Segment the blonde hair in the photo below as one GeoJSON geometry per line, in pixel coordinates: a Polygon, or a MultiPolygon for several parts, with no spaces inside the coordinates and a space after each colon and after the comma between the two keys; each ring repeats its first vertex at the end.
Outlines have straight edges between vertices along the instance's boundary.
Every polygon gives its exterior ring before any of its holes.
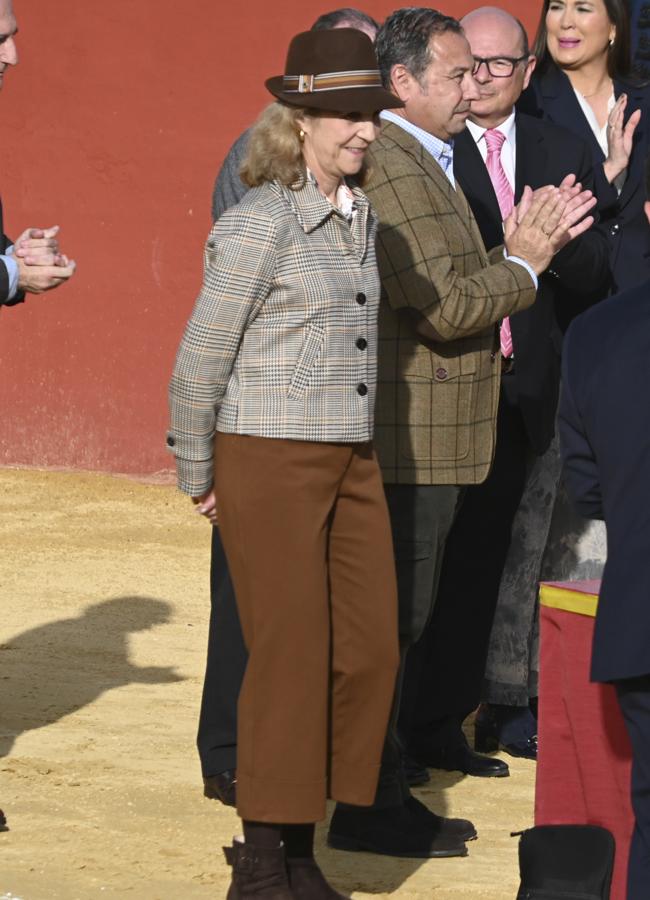
{"type": "MultiPolygon", "coordinates": [[[[252,129],[245,158],[240,169],[240,178],[249,187],[256,187],[266,182],[276,180],[285,185],[298,190],[305,184],[306,170],[302,149],[299,120],[320,115],[321,111],[317,109],[293,106],[279,100],[268,105],[262,112],[252,129]]],[[[360,186],[364,185],[369,177],[366,162],[352,180],[360,186]]]]}
{"type": "Polygon", "coordinates": [[[297,120],[305,117],[307,110],[301,107],[295,107],[279,102],[273,102],[263,110],[251,132],[246,156],[240,170],[240,178],[249,187],[254,187],[275,179],[285,185],[303,186],[305,178],[305,167],[299,135],[300,127],[297,120]]]}

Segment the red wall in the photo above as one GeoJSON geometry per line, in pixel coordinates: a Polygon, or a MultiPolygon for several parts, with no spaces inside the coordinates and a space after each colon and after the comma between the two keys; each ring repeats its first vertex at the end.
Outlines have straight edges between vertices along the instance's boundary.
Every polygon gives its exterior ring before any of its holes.
{"type": "MultiPolygon", "coordinates": [[[[16,235],[26,226],[60,224],[63,250],[78,261],[78,270],[72,284],[2,312],[0,318],[1,464],[56,466],[144,474],[171,467],[171,459],[165,451],[166,387],[178,341],[200,285],[203,241],[210,224],[210,200],[214,177],[230,144],[269,99],[262,85],[264,77],[282,72],[288,39],[336,4],[332,0],[227,2],[223,0],[119,0],[110,4],[93,0],[13,0],[19,27],[20,66],[6,74],[0,101],[4,137],[0,151],[0,181],[7,233],[16,235]]],[[[509,0],[501,5],[522,16],[530,32],[534,29],[538,4],[509,0]]],[[[371,0],[362,7],[379,19],[396,7],[394,2],[371,0]]],[[[452,1],[443,11],[460,16],[477,3],[452,1]]]]}

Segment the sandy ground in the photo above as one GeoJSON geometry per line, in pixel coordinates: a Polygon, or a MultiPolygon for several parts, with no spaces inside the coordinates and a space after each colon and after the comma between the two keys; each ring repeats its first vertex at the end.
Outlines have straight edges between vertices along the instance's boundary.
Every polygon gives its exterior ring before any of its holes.
{"type": "MultiPolygon", "coordinates": [[[[194,513],[188,500],[167,485],[150,485],[108,476],[0,469],[0,801],[12,830],[0,836],[0,900],[78,900],[131,897],[146,900],[189,900],[225,897],[229,876],[220,849],[237,831],[236,813],[203,798],[194,739],[204,660],[208,611],[209,526],[194,513]]],[[[357,898],[386,897],[416,900],[504,900],[515,897],[517,886],[517,841],[508,834],[532,825],[534,764],[511,759],[511,778],[475,780],[438,772],[431,786],[416,793],[436,811],[472,817],[480,833],[467,858],[421,862],[326,850],[323,826],[318,833],[318,857],[335,886],[357,898]]]]}

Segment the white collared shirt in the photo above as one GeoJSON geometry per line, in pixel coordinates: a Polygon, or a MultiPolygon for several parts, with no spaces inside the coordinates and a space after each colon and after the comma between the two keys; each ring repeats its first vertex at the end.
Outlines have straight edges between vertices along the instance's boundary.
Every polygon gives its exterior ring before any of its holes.
{"type": "MultiPolygon", "coordinates": [[[[515,188],[516,154],[516,142],[515,111],[513,111],[507,119],[494,129],[504,134],[505,138],[501,149],[500,160],[507,178],[514,192],[515,188]]],[[[487,158],[487,146],[484,137],[486,128],[476,124],[468,119],[467,127],[475,141],[484,163],[487,158]]]]}
{"type": "MultiPolygon", "coordinates": [[[[514,193],[515,189],[516,145],[516,131],[515,122],[516,114],[514,110],[508,118],[494,129],[504,134],[505,139],[502,145],[500,156],[501,164],[514,193]]],[[[485,163],[487,159],[487,147],[484,135],[487,129],[472,122],[468,118],[467,126],[485,163]]],[[[528,262],[518,257],[506,255],[504,248],[504,255],[506,259],[517,262],[526,268],[537,287],[538,283],[537,275],[528,262]]]]}
{"type": "MultiPolygon", "coordinates": [[[[613,90],[608,101],[607,111],[608,115],[602,129],[599,125],[594,112],[587,98],[576,89],[573,88],[576,98],[589,125],[606,159],[609,151],[607,136],[607,128],[609,116],[615,104],[616,100],[613,90]]],[[[627,176],[627,167],[617,176],[613,183],[619,195],[620,195],[627,176]]]]}

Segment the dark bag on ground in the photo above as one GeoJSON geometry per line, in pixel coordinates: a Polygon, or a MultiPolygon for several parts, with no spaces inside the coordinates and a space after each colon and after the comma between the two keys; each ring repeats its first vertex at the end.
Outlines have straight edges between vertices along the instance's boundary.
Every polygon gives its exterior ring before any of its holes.
{"type": "Polygon", "coordinates": [[[614,837],[608,830],[598,826],[586,825],[546,825],[537,826],[520,833],[519,852],[519,863],[521,882],[516,900],[609,900],[615,849],[614,837]]]}

